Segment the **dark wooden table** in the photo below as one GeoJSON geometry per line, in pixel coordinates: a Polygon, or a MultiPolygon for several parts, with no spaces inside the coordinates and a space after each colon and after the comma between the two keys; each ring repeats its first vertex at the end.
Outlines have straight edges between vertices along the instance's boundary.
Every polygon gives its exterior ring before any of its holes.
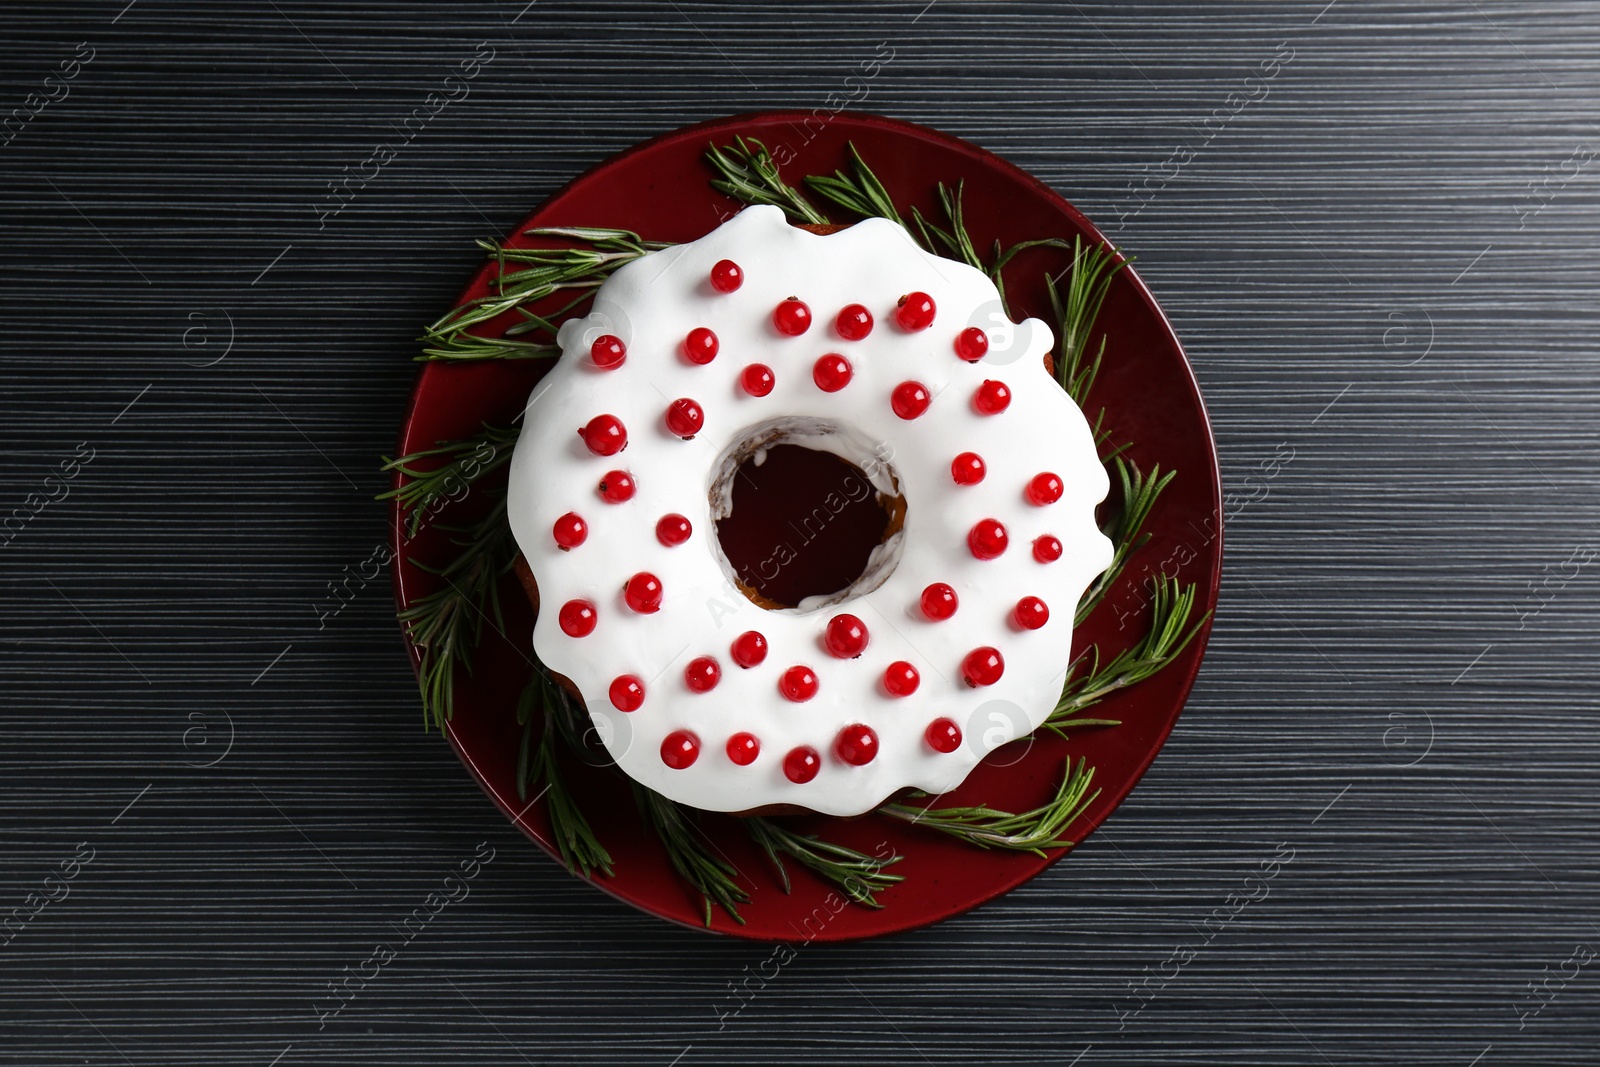
{"type": "Polygon", "coordinates": [[[941,1063],[1554,1065],[1600,1063],[1600,887],[1596,873],[1597,495],[1596,225],[1600,208],[1600,9],[1585,0],[1203,4],[656,4],[196,3],[6,4],[0,146],[3,551],[0,555],[0,915],[26,915],[0,936],[0,1062],[22,1065],[941,1063]],[[413,377],[413,339],[478,261],[472,238],[498,234],[579,170],[644,137],[708,116],[773,107],[846,107],[910,118],[974,140],[1040,175],[1128,247],[1189,348],[1214,418],[1231,505],[1227,570],[1211,652],[1185,717],[1142,787],[1077,854],[1022,890],[967,917],[883,942],[806,948],[735,1015],[730,991],[768,952],[670,927],[579,885],[505,824],[436,736],[424,732],[384,578],[348,581],[385,537],[376,456],[389,449],[413,377]],[[379,967],[372,951],[479,849],[494,856],[459,899],[379,967]],[[434,93],[451,96],[423,121],[405,122],[434,93]],[[371,149],[410,133],[381,166],[371,149]],[[328,989],[353,973],[341,1011],[328,989]]]}

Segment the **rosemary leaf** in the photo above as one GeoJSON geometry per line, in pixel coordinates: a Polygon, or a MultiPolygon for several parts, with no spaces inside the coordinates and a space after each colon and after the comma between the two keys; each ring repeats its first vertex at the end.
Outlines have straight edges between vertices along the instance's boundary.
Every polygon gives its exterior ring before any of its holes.
{"type": "Polygon", "coordinates": [[[710,927],[713,902],[743,926],[744,921],[737,911],[737,905],[748,902],[750,897],[737,883],[738,870],[722,856],[713,854],[705,844],[705,835],[694,822],[695,816],[682,806],[630,779],[635,797],[647,824],[665,846],[672,868],[701,894],[704,901],[704,924],[710,927]]]}
{"type": "Polygon", "coordinates": [[[743,819],[747,831],[768,857],[780,878],[785,892],[790,892],[790,881],[781,855],[786,855],[840,888],[851,900],[870,908],[882,908],[874,895],[904,880],[903,876],[884,873],[883,868],[900,860],[899,854],[883,860],[813,836],[798,834],[766,818],[757,816],[743,819]]]}
{"type": "Polygon", "coordinates": [[[712,188],[747,204],[778,206],[793,221],[805,224],[826,224],[830,221],[812,206],[798,190],[784,182],[766,147],[759,140],[736,137],[733,144],[720,147],[713,145],[708,146],[705,158],[720,177],[709,182],[712,188]]]}
{"type": "Polygon", "coordinates": [[[1086,362],[1086,347],[1090,333],[1103,305],[1115,275],[1132,261],[1122,257],[1114,248],[1100,246],[1084,247],[1080,237],[1074,237],[1064,298],[1057,291],[1058,274],[1046,279],[1052,305],[1060,325],[1060,356],[1057,362],[1057,378],[1075,402],[1082,408],[1098,372],[1105,345],[1104,335],[1093,359],[1086,362]]]}
{"type": "Polygon", "coordinates": [[[1062,782],[1054,798],[1040,807],[1016,814],[983,806],[940,808],[926,808],[900,803],[886,804],[877,809],[881,813],[933,830],[941,832],[978,847],[1031,852],[1042,857],[1045,849],[1073,847],[1074,842],[1060,836],[1099,794],[1099,790],[1089,793],[1094,773],[1080,756],[1075,769],[1069,758],[1064,765],[1062,782]]]}
{"type": "Polygon", "coordinates": [[[1091,583],[1080,600],[1074,619],[1074,627],[1079,626],[1101,602],[1124,570],[1129,557],[1149,539],[1142,532],[1142,528],[1160,494],[1175,477],[1176,471],[1170,471],[1163,475],[1158,463],[1148,478],[1130,461],[1126,460],[1119,454],[1113,454],[1108,461],[1117,477],[1122,507],[1102,526],[1102,531],[1115,546],[1113,560],[1106,570],[1091,583]]]}

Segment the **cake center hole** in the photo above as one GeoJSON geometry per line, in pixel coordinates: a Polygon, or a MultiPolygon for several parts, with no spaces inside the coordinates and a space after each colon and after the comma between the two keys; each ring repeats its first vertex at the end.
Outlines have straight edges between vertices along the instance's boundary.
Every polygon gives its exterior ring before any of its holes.
{"type": "Polygon", "coordinates": [[[783,442],[766,448],[763,463],[747,457],[739,464],[731,485],[731,513],[717,521],[717,539],[746,597],[766,608],[791,608],[812,597],[829,597],[843,593],[866,574],[873,552],[900,528],[903,518],[903,499],[883,500],[861,468],[835,454],[783,442]]]}

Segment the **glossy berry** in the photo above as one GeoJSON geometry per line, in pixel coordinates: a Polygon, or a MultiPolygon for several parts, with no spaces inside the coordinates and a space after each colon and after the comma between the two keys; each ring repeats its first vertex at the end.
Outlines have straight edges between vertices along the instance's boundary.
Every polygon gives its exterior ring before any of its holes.
{"type": "Polygon", "coordinates": [[[1056,502],[1062,497],[1064,488],[1062,481],[1056,474],[1044,472],[1037,475],[1030,481],[1026,491],[1026,496],[1031,503],[1042,506],[1056,502]]]}
{"type": "Polygon", "coordinates": [[[988,334],[979,327],[970,327],[958,333],[954,345],[955,351],[959,358],[968,362],[977,362],[986,355],[989,345],[988,334]]]}
{"type": "Polygon", "coordinates": [[[1021,628],[1035,631],[1045,625],[1049,618],[1048,606],[1038,597],[1028,596],[1019,600],[1013,611],[1014,620],[1021,628]]]}
{"type": "Polygon", "coordinates": [[[645,693],[643,681],[634,675],[622,675],[612,681],[609,688],[609,698],[614,707],[623,712],[633,712],[643,704],[645,693]]]}
{"type": "Polygon", "coordinates": [[[914,666],[905,661],[894,661],[885,671],[883,678],[885,690],[891,695],[897,697],[905,697],[914,693],[920,685],[920,676],[914,666]]]}
{"type": "Polygon", "coordinates": [[[591,357],[596,366],[607,370],[616,368],[624,362],[626,355],[626,347],[620,338],[607,334],[595,339],[591,346],[591,357]]]}
{"type": "Polygon", "coordinates": [[[852,614],[840,614],[830,619],[825,632],[825,645],[830,654],[840,659],[850,659],[861,655],[867,646],[869,638],[868,632],[862,620],[852,614]]]}
{"type": "Polygon", "coordinates": [[[662,761],[667,767],[677,770],[686,769],[696,761],[699,755],[700,745],[698,737],[692,732],[685,730],[678,730],[671,733],[663,740],[660,751],[662,761]]]}
{"type": "Polygon", "coordinates": [[[621,470],[608,471],[598,484],[597,491],[604,500],[611,503],[625,502],[634,496],[636,487],[631,475],[621,470]]]}
{"type": "Polygon", "coordinates": [[[569,512],[558,518],[553,525],[553,537],[558,546],[564,550],[569,550],[582,544],[586,540],[588,531],[587,525],[577,513],[569,512]]]}
{"type": "Polygon", "coordinates": [[[928,328],[934,321],[936,310],[934,301],[928,294],[921,292],[912,292],[900,298],[895,313],[895,319],[901,328],[909,332],[915,332],[928,328]]]}
{"type": "Polygon", "coordinates": [[[685,668],[685,682],[689,689],[698,693],[710,692],[716,686],[721,676],[720,667],[715,658],[703,655],[692,660],[685,668]]]}
{"type": "Polygon", "coordinates": [[[593,632],[597,622],[595,606],[592,602],[582,599],[573,599],[563,604],[558,614],[559,626],[566,635],[572,637],[583,637],[593,632]]]}
{"type": "Polygon", "coordinates": [[[892,408],[896,415],[905,420],[915,419],[927,410],[931,401],[931,397],[926,387],[916,381],[906,381],[897,386],[892,393],[891,402],[892,408]]]}
{"type": "Polygon", "coordinates": [[[797,298],[791,297],[777,305],[773,313],[774,325],[780,333],[789,336],[797,336],[806,332],[811,324],[811,312],[808,306],[797,298]]]}
{"type": "Polygon", "coordinates": [[[927,586],[921,596],[920,607],[925,617],[933,621],[941,621],[949,618],[956,612],[958,605],[958,598],[954,589],[946,583],[936,582],[927,586]]]}
{"type": "Polygon", "coordinates": [[[656,538],[663,546],[672,547],[683,544],[691,536],[692,528],[689,519],[679,514],[671,513],[662,517],[656,524],[656,538]]]}
{"type": "Polygon", "coordinates": [[[717,292],[724,293],[730,293],[739,289],[743,282],[744,278],[741,268],[733,261],[725,259],[719,261],[712,267],[709,277],[710,283],[717,292]]]}
{"type": "Polygon", "coordinates": [[[963,659],[962,668],[963,677],[969,686],[975,687],[992,685],[999,681],[1004,672],[1004,661],[1000,652],[992,647],[985,646],[973,650],[963,659]]]}
{"type": "Polygon", "coordinates": [[[767,642],[763,635],[756,631],[747,631],[736,638],[731,647],[731,657],[737,665],[746,669],[755,667],[765,660],[768,650],[767,642]]]}
{"type": "Polygon", "coordinates": [[[648,614],[654,613],[660,609],[663,596],[662,585],[656,576],[647,572],[639,572],[630,578],[626,584],[624,593],[627,606],[637,613],[648,614]]]}
{"type": "Polygon", "coordinates": [[[697,327],[689,332],[683,346],[684,355],[692,364],[703,365],[710,363],[719,352],[719,340],[714,332],[704,327],[697,327]]]}
{"type": "Polygon", "coordinates": [[[925,732],[925,739],[930,748],[941,753],[950,753],[960,746],[962,733],[958,725],[950,718],[939,718],[930,723],[925,732]]]}
{"type": "Polygon", "coordinates": [[[848,384],[853,374],[852,366],[846,358],[838,354],[827,354],[817,360],[813,369],[813,378],[816,385],[825,392],[837,392],[848,384]]]}
{"type": "Polygon", "coordinates": [[[952,461],[951,468],[952,477],[956,484],[966,486],[980,483],[986,475],[986,465],[981,456],[972,452],[962,452],[952,461]]]}
{"type": "Polygon", "coordinates": [[[784,775],[793,783],[802,784],[809,782],[817,776],[821,765],[820,754],[811,746],[799,746],[787,753],[783,762],[784,775]]]}
{"type": "Polygon", "coordinates": [[[780,691],[785,698],[794,702],[805,702],[815,696],[818,690],[818,679],[811,669],[802,665],[796,665],[786,670],[780,678],[779,687],[780,691]]]}
{"type": "Polygon", "coordinates": [[[842,729],[837,736],[835,743],[835,752],[842,761],[854,766],[862,766],[872,761],[878,753],[879,745],[878,736],[872,728],[862,724],[853,724],[842,729]]]}
{"type": "Polygon", "coordinates": [[[612,414],[602,414],[591,419],[579,432],[589,450],[594,454],[602,456],[611,456],[621,451],[627,444],[627,433],[622,421],[612,414]]]}
{"type": "Polygon", "coordinates": [[[665,419],[669,431],[683,439],[692,439],[704,426],[704,411],[697,402],[689,398],[681,398],[676,400],[668,407],[665,419]]]}
{"type": "Polygon", "coordinates": [[[757,363],[746,366],[742,371],[740,377],[741,388],[748,394],[755,397],[764,397],[772,392],[775,381],[772,369],[764,364],[757,363]]]}
{"type": "Polygon", "coordinates": [[[1005,526],[996,519],[986,518],[975,524],[970,531],[968,537],[968,545],[973,556],[982,560],[992,560],[1003,554],[1009,544],[1009,537],[1005,526]]]}
{"type": "Polygon", "coordinates": [[[872,330],[874,323],[873,316],[865,306],[858,304],[851,304],[842,309],[836,318],[835,327],[839,336],[846,340],[855,341],[866,337],[872,330]]]}
{"type": "Polygon", "coordinates": [[[730,761],[739,766],[748,766],[758,757],[760,750],[760,742],[756,736],[747,732],[739,732],[731,736],[728,740],[725,747],[726,753],[730,761]]]}
{"type": "Polygon", "coordinates": [[[985,380],[974,395],[973,402],[974,407],[980,414],[993,415],[1005,411],[1011,402],[1011,394],[1009,389],[1004,383],[994,380],[985,380]]]}
{"type": "Polygon", "coordinates": [[[1046,534],[1036,538],[1033,544],[1033,555],[1038,562],[1045,563],[1053,562],[1061,557],[1063,553],[1063,547],[1061,542],[1056,536],[1046,534]]]}

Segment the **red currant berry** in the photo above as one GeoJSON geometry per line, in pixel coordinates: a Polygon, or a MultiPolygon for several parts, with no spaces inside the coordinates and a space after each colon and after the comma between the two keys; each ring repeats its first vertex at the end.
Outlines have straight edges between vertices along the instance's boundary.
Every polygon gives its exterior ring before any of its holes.
{"type": "Polygon", "coordinates": [[[557,519],[553,526],[553,537],[560,549],[569,550],[583,544],[588,534],[587,524],[577,513],[569,512],[557,519]]]}
{"type": "Polygon", "coordinates": [[[915,381],[906,381],[896,387],[892,394],[891,400],[892,408],[896,415],[905,420],[915,419],[926,411],[931,401],[931,397],[925,386],[915,381]]]}
{"type": "Polygon", "coordinates": [[[799,746],[787,753],[783,762],[783,769],[786,777],[793,783],[802,784],[809,782],[817,776],[821,765],[820,754],[811,746],[799,746]]]}
{"type": "Polygon", "coordinates": [[[612,681],[609,688],[609,697],[614,707],[623,712],[631,712],[636,710],[642,705],[645,695],[645,689],[642,680],[633,675],[622,675],[612,681]]]}
{"type": "Polygon", "coordinates": [[[996,519],[986,518],[974,525],[968,535],[969,548],[973,556],[982,560],[990,560],[999,557],[1007,549],[1009,538],[1005,526],[996,519]]]}
{"type": "Polygon", "coordinates": [[[896,320],[902,329],[911,332],[923,330],[930,326],[934,320],[936,310],[934,301],[928,294],[921,292],[912,292],[900,298],[895,313],[896,320]]]}
{"type": "Polygon", "coordinates": [[[689,520],[680,514],[672,513],[662,517],[656,524],[656,537],[661,544],[668,547],[674,547],[683,543],[691,536],[692,528],[689,520]]]}
{"type": "Polygon", "coordinates": [[[961,743],[962,733],[958,725],[950,718],[939,718],[930,723],[925,732],[925,739],[929,747],[940,753],[948,753],[954,751],[961,743]]]}
{"type": "Polygon", "coordinates": [[[849,614],[841,614],[832,618],[827,625],[825,633],[825,645],[830,654],[840,659],[850,659],[859,656],[867,647],[869,636],[864,623],[856,616],[849,614]]]}
{"type": "Polygon", "coordinates": [[[746,366],[741,372],[740,381],[741,386],[746,393],[755,397],[764,397],[772,392],[775,381],[772,369],[766,365],[757,363],[746,366]]]}
{"type": "Polygon", "coordinates": [[[786,670],[780,679],[779,688],[785,698],[794,702],[804,702],[813,698],[818,690],[818,679],[811,669],[802,665],[796,665],[786,670]]]}
{"type": "Polygon", "coordinates": [[[1053,473],[1045,472],[1037,475],[1030,481],[1026,491],[1027,497],[1032,504],[1043,506],[1056,502],[1062,497],[1064,488],[1062,480],[1053,473]]]}
{"type": "Polygon", "coordinates": [[[667,410],[665,419],[668,429],[675,435],[686,440],[691,439],[704,427],[704,411],[697,402],[689,398],[680,398],[672,403],[667,410]]]}
{"type": "Polygon", "coordinates": [[[634,496],[636,487],[631,475],[621,470],[608,471],[597,487],[600,496],[609,503],[625,502],[634,496]]]}
{"type": "Polygon", "coordinates": [[[1063,547],[1061,542],[1056,536],[1046,534],[1039,537],[1033,542],[1033,555],[1038,562],[1045,563],[1052,562],[1060,558],[1063,553],[1063,547]]]}
{"type": "Polygon", "coordinates": [[[817,359],[813,369],[813,378],[816,385],[825,392],[837,392],[848,384],[853,374],[852,366],[846,358],[837,354],[829,354],[817,359]]]}
{"type": "Polygon", "coordinates": [[[858,304],[851,304],[842,309],[836,318],[835,327],[840,337],[846,340],[855,341],[866,337],[872,330],[874,323],[873,316],[865,306],[858,304]]]}
{"type": "Polygon", "coordinates": [[[709,278],[712,286],[718,293],[730,293],[739,289],[744,279],[741,268],[733,261],[724,259],[719,261],[712,267],[709,278]]]}
{"type": "Polygon", "coordinates": [[[973,405],[980,414],[989,415],[997,414],[1006,410],[1011,402],[1011,394],[1009,389],[1004,383],[994,380],[985,380],[974,395],[973,405]]]}
{"type": "Polygon", "coordinates": [[[949,618],[956,612],[958,605],[958,598],[954,589],[946,583],[936,582],[927,586],[921,596],[920,607],[925,617],[933,621],[941,621],[949,618]]]}
{"type": "Polygon", "coordinates": [[[758,757],[760,750],[760,742],[756,736],[747,732],[740,732],[731,736],[726,744],[726,753],[730,761],[739,766],[748,766],[758,757]]]}
{"type": "Polygon", "coordinates": [[[625,587],[625,600],[629,608],[638,613],[645,614],[654,613],[660,609],[663,596],[662,586],[658,578],[648,572],[639,572],[629,579],[625,587]]]}
{"type": "Polygon", "coordinates": [[[721,675],[720,667],[715,658],[703,655],[692,660],[685,668],[685,682],[689,689],[699,694],[712,690],[719,682],[721,675]]]}
{"type": "Polygon", "coordinates": [[[680,770],[688,768],[697,760],[700,748],[699,738],[693,733],[686,730],[678,730],[671,733],[663,740],[660,751],[662,762],[671,769],[680,770]]]}
{"type": "Polygon", "coordinates": [[[1049,618],[1049,611],[1046,603],[1037,597],[1027,596],[1018,601],[1013,613],[1014,620],[1020,627],[1030,630],[1036,630],[1044,626],[1049,618]]]}
{"type": "Polygon", "coordinates": [[[622,341],[613,335],[605,334],[595,339],[591,346],[591,357],[596,366],[608,370],[621,365],[626,358],[626,347],[622,341]]]}
{"type": "Polygon", "coordinates": [[[959,485],[972,485],[980,483],[986,475],[986,465],[981,456],[972,452],[963,452],[956,456],[951,465],[952,479],[959,485]]]}
{"type": "Polygon", "coordinates": [[[883,677],[884,687],[889,694],[896,697],[905,697],[914,693],[920,685],[920,675],[913,665],[905,661],[894,661],[886,670],[883,677]]]}
{"type": "Polygon", "coordinates": [[[991,685],[1000,680],[1004,670],[1004,661],[999,651],[992,647],[985,646],[975,649],[967,654],[962,663],[962,674],[968,685],[974,687],[991,685]]]}
{"type": "Polygon", "coordinates": [[[778,304],[774,310],[773,317],[774,325],[780,333],[789,336],[797,336],[807,332],[811,323],[811,312],[808,306],[797,298],[791,297],[778,304]]]}
{"type": "Polygon", "coordinates": [[[753,668],[765,660],[768,650],[767,642],[763,635],[756,631],[747,631],[735,639],[731,647],[731,655],[735,663],[742,668],[753,668]]]}
{"type": "Polygon", "coordinates": [[[987,333],[979,327],[969,327],[957,335],[954,345],[955,351],[959,358],[968,362],[977,362],[986,355],[989,345],[987,333]]]}
{"type": "Polygon", "coordinates": [[[709,364],[719,352],[719,342],[715,333],[706,327],[696,327],[687,335],[683,348],[684,354],[689,361],[698,365],[709,364]]]}
{"type": "Polygon", "coordinates": [[[842,729],[837,736],[834,749],[840,759],[853,766],[862,766],[872,761],[878,753],[879,744],[876,732],[864,724],[853,724],[842,729]]]}
{"type": "Polygon", "coordinates": [[[627,444],[627,433],[622,421],[612,414],[602,414],[591,419],[579,432],[589,450],[594,454],[602,456],[611,456],[621,451],[627,444]]]}
{"type": "Polygon", "coordinates": [[[595,607],[590,601],[582,599],[573,599],[563,604],[558,614],[558,620],[561,630],[567,635],[574,638],[587,636],[595,629],[597,618],[595,607]]]}

